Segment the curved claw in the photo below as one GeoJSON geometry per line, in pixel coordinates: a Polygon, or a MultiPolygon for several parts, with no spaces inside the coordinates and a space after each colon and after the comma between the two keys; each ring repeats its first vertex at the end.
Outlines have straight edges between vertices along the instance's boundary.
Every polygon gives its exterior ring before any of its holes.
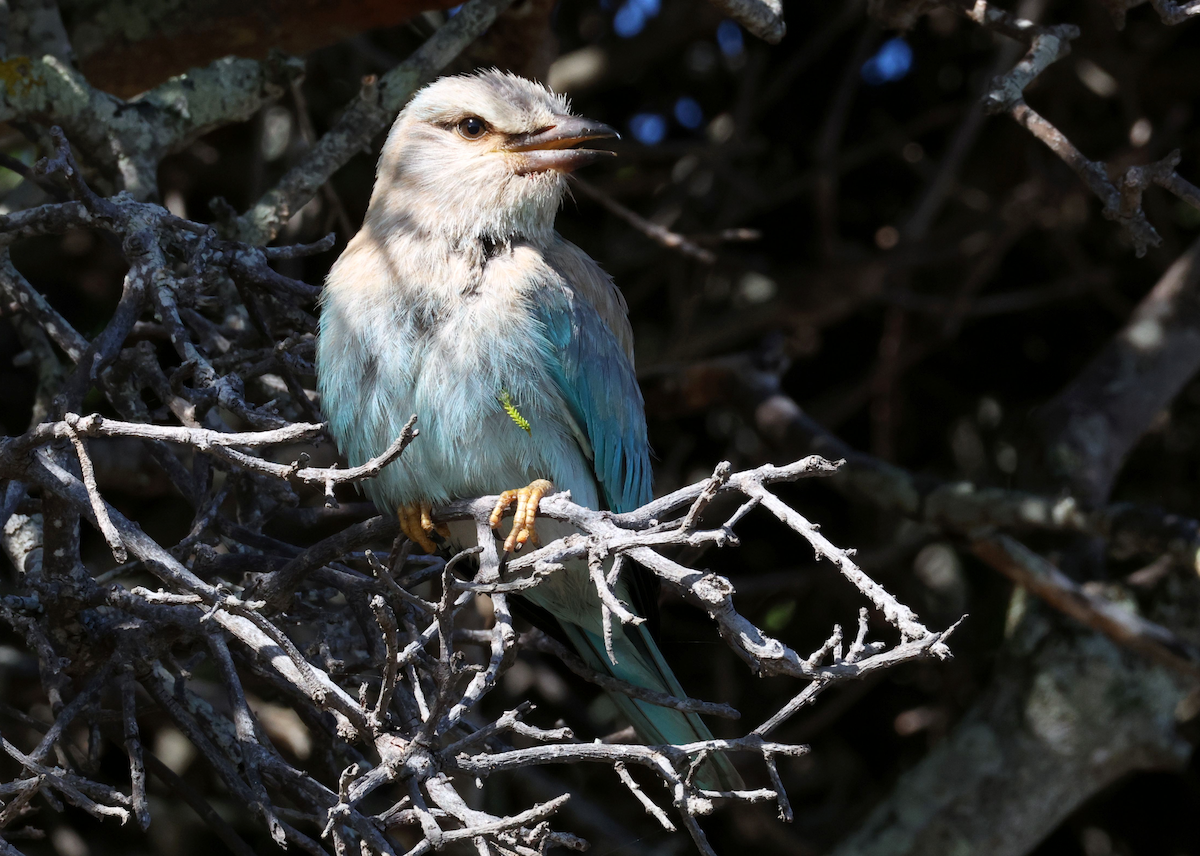
{"type": "Polygon", "coordinates": [[[400,506],[397,513],[402,533],[410,540],[427,553],[433,554],[438,550],[430,535],[435,532],[444,537],[449,537],[449,529],[443,524],[435,524],[432,518],[432,504],[423,500],[415,503],[407,503],[400,506]]]}
{"type": "Polygon", "coordinates": [[[541,499],[553,491],[553,484],[545,479],[537,479],[524,488],[504,491],[500,496],[489,518],[489,525],[494,529],[498,528],[505,512],[515,501],[516,505],[512,528],[504,544],[504,551],[508,553],[517,552],[528,542],[539,543],[536,527],[536,517],[541,499]]]}

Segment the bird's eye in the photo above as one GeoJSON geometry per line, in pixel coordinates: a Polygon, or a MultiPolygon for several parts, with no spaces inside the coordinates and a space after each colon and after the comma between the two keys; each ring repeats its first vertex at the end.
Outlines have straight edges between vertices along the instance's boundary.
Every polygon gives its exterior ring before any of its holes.
{"type": "Polygon", "coordinates": [[[487,125],[483,120],[477,117],[469,117],[460,121],[456,127],[461,136],[469,140],[476,140],[482,137],[487,130],[487,125]]]}

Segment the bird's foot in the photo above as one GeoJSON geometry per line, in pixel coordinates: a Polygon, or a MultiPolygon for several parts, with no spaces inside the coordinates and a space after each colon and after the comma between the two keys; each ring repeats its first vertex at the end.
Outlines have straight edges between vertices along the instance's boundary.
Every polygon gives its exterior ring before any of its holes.
{"type": "Polygon", "coordinates": [[[555,488],[549,480],[537,479],[524,488],[504,491],[499,498],[489,520],[489,525],[494,529],[498,528],[505,512],[515,501],[516,505],[512,527],[504,545],[504,552],[509,553],[519,551],[525,543],[531,541],[536,545],[538,541],[536,526],[536,517],[541,499],[555,488]]]}
{"type": "Polygon", "coordinates": [[[449,528],[444,524],[435,524],[432,518],[432,506],[430,502],[422,500],[414,503],[408,503],[400,505],[397,514],[402,534],[427,553],[433,554],[438,549],[430,536],[435,532],[443,537],[449,537],[449,528]]]}

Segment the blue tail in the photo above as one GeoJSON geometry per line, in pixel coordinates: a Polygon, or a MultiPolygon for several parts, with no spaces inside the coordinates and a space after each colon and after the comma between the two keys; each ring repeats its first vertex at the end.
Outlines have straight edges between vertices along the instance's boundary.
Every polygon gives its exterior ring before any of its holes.
{"type": "MultiPolygon", "coordinates": [[[[618,662],[614,664],[606,653],[602,638],[570,622],[560,622],[568,637],[589,667],[635,685],[683,698],[685,694],[645,625],[624,624],[613,618],[613,649],[618,662]]],[[[644,741],[650,744],[683,744],[713,739],[713,735],[698,714],[662,707],[618,693],[610,693],[611,697],[644,741]]],[[[712,753],[698,771],[695,781],[701,788],[713,790],[736,790],[744,787],[740,776],[725,753],[712,753]]]]}

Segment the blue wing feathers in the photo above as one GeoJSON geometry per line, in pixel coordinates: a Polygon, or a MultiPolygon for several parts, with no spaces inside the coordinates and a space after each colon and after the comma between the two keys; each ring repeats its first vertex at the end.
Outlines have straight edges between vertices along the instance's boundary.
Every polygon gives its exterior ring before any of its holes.
{"type": "Polygon", "coordinates": [[[550,371],[572,416],[586,433],[593,450],[593,469],[606,502],[613,511],[622,512],[637,508],[651,498],[649,452],[642,398],[633,367],[612,332],[592,307],[569,292],[551,287],[539,296],[536,311],[545,329],[551,353],[547,354],[550,371]]]}

